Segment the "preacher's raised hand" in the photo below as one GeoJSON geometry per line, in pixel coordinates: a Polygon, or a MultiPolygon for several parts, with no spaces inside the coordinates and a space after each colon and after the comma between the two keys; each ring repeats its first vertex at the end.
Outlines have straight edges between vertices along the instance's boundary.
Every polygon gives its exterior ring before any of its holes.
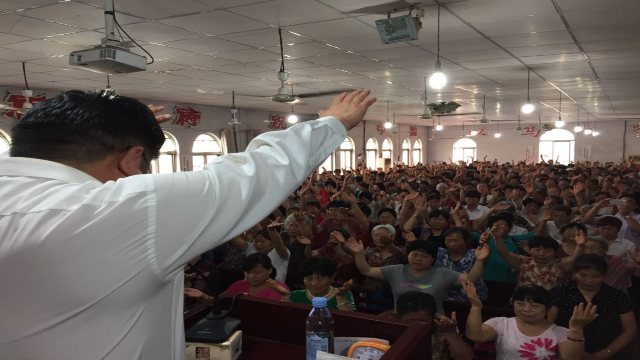
{"type": "Polygon", "coordinates": [[[370,93],[370,90],[357,90],[349,93],[342,93],[335,98],[329,108],[318,112],[319,116],[333,116],[340,120],[347,130],[352,128],[362,121],[368,109],[377,99],[373,97],[369,97],[370,93]]]}

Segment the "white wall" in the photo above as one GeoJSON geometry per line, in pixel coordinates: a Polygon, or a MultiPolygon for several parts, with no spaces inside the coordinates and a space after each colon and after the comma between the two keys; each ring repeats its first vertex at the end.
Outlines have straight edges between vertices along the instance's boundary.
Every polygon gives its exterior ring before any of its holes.
{"type": "MultiPolygon", "coordinates": [[[[623,152],[625,158],[634,155],[640,155],[640,138],[636,138],[631,126],[637,125],[639,121],[626,121],[627,132],[624,136],[625,121],[621,120],[601,121],[596,126],[601,135],[597,137],[581,135],[576,135],[575,148],[575,161],[585,161],[583,148],[591,146],[591,160],[603,162],[609,161],[618,162],[623,161],[623,152]]],[[[487,131],[487,136],[477,136],[473,138],[477,144],[477,159],[481,160],[486,154],[488,160],[496,159],[500,162],[505,162],[525,160],[525,150],[527,146],[532,146],[535,160],[539,162],[538,153],[538,146],[539,138],[520,135],[526,131],[516,131],[513,124],[506,125],[499,127],[503,137],[497,139],[493,137],[496,128],[496,124],[484,124],[487,131]]],[[[462,126],[448,126],[442,131],[437,133],[438,140],[428,141],[428,147],[427,152],[429,161],[447,161],[452,155],[453,143],[459,139],[462,132],[462,126]]],[[[565,128],[571,131],[574,124],[570,122],[565,128]]],[[[522,124],[523,129],[534,124],[522,124]]],[[[465,132],[469,131],[471,127],[465,125],[465,132]]],[[[429,128],[429,135],[433,130],[429,128]]]]}
{"type": "MultiPolygon", "coordinates": [[[[200,124],[193,128],[187,128],[170,123],[165,123],[161,126],[177,139],[180,157],[180,169],[185,170],[191,169],[191,150],[193,142],[200,133],[211,133],[221,138],[224,131],[226,135],[227,149],[232,152],[234,151],[234,142],[231,127],[227,124],[231,116],[228,108],[200,105],[143,100],[144,103],[152,103],[165,106],[168,113],[172,113],[175,106],[183,107],[188,106],[200,111],[202,115],[200,124]]],[[[409,137],[409,126],[399,125],[398,133],[394,134],[388,130],[382,135],[376,131],[377,122],[368,121],[347,132],[354,142],[356,155],[364,153],[363,149],[367,139],[374,137],[378,140],[380,147],[384,138],[389,138],[393,141],[394,149],[394,161],[398,161],[401,153],[401,146],[404,139],[409,137]]],[[[239,118],[241,125],[237,127],[238,143],[238,149],[243,150],[251,139],[259,134],[270,130],[265,122],[273,112],[255,110],[239,109],[239,118]]],[[[423,143],[423,159],[426,159],[427,146],[426,142],[427,132],[427,127],[418,127],[418,137],[409,138],[413,142],[417,138],[421,138],[423,143]]],[[[0,115],[0,129],[9,134],[16,121],[0,115]]],[[[33,90],[35,96],[44,94],[48,97],[55,97],[59,92],[33,90]]],[[[5,94],[10,93],[19,93],[20,89],[0,87],[0,93],[5,94]]],[[[317,118],[313,114],[300,115],[301,120],[307,120],[317,118]]]]}

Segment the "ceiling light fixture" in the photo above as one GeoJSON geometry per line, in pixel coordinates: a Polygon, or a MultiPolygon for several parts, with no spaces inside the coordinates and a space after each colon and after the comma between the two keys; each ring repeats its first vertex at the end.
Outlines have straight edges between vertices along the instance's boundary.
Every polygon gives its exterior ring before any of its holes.
{"type": "Polygon", "coordinates": [[[389,119],[390,110],[389,109],[389,101],[387,101],[387,116],[386,121],[384,124],[384,128],[387,129],[391,129],[393,126],[392,122],[389,119]]]}
{"type": "Polygon", "coordinates": [[[447,83],[447,76],[442,72],[442,68],[440,60],[440,7],[438,4],[437,32],[437,60],[435,66],[435,72],[430,76],[429,81],[429,86],[434,89],[439,90],[443,88],[447,83]]]}
{"type": "Polygon", "coordinates": [[[584,129],[584,127],[580,125],[580,118],[579,116],[580,112],[580,108],[578,105],[577,112],[577,122],[573,129],[575,133],[579,133],[583,131],[584,129]]]}
{"type": "Polygon", "coordinates": [[[593,131],[590,127],[589,129],[590,115],[590,114],[591,113],[587,112],[587,120],[585,128],[583,133],[586,135],[591,135],[593,131]]]}
{"type": "Polygon", "coordinates": [[[298,122],[299,121],[299,117],[294,113],[294,109],[292,104],[291,108],[291,112],[288,116],[287,118],[287,122],[290,124],[294,124],[298,122]]]}
{"type": "Polygon", "coordinates": [[[558,120],[555,121],[555,127],[557,128],[561,128],[565,126],[565,122],[562,119],[561,107],[562,103],[562,93],[560,93],[559,107],[558,114],[558,120]]]}
{"type": "Polygon", "coordinates": [[[530,98],[530,68],[527,67],[528,72],[527,83],[527,101],[526,103],[522,105],[521,109],[522,113],[526,114],[530,114],[531,113],[535,110],[535,106],[531,103],[530,98]]]}
{"type": "Polygon", "coordinates": [[[472,129],[470,132],[470,136],[476,136],[478,135],[478,131],[476,129],[472,129]]]}
{"type": "Polygon", "coordinates": [[[599,133],[601,132],[597,131],[597,117],[594,121],[593,130],[591,135],[595,137],[599,135],[601,134],[599,133]]]}
{"type": "Polygon", "coordinates": [[[494,134],[494,138],[499,138],[503,135],[500,132],[499,128],[499,124],[500,123],[496,122],[496,132],[494,134]]]}

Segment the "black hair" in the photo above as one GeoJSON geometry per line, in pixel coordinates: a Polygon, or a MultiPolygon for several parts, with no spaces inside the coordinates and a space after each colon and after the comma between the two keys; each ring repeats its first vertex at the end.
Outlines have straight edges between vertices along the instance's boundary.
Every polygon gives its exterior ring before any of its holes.
{"type": "Polygon", "coordinates": [[[359,200],[366,199],[370,201],[373,201],[373,196],[371,192],[367,191],[363,191],[358,194],[358,198],[359,200]]]}
{"type": "Polygon", "coordinates": [[[345,239],[347,239],[352,236],[351,235],[350,233],[347,229],[343,228],[334,228],[329,231],[329,235],[332,232],[336,231],[340,232],[345,239]]]}
{"type": "Polygon", "coordinates": [[[576,258],[573,264],[573,273],[576,273],[581,270],[588,269],[592,269],[598,271],[601,275],[605,275],[608,269],[608,265],[605,260],[601,257],[597,255],[593,254],[585,254],[576,258]]]}
{"type": "Polygon", "coordinates": [[[426,199],[427,201],[436,200],[440,200],[440,194],[436,192],[429,192],[431,193],[427,194],[426,199]]]}
{"type": "Polygon", "coordinates": [[[411,242],[406,245],[406,253],[408,254],[414,251],[419,251],[424,252],[432,256],[435,262],[437,258],[438,252],[438,248],[437,244],[431,241],[420,240],[416,240],[411,242]]]}
{"type": "Polygon", "coordinates": [[[544,236],[535,236],[529,240],[528,243],[529,248],[546,248],[556,250],[560,247],[559,246],[558,242],[554,239],[550,237],[544,236]]]}
{"type": "Polygon", "coordinates": [[[564,205],[558,205],[553,207],[553,211],[560,211],[565,212],[566,215],[567,213],[567,216],[571,216],[572,211],[571,207],[564,205]]]}
{"type": "Polygon", "coordinates": [[[331,200],[327,206],[327,208],[351,208],[351,204],[348,202],[341,200],[333,200],[332,202],[331,200]]]}
{"type": "Polygon", "coordinates": [[[622,221],[618,218],[614,216],[602,216],[596,221],[596,225],[597,227],[606,226],[614,226],[619,229],[621,229],[622,225],[622,221]]]}
{"type": "Polygon", "coordinates": [[[465,194],[465,198],[481,198],[481,196],[480,192],[473,190],[469,191],[466,191],[465,194]]]}
{"type": "Polygon", "coordinates": [[[437,308],[435,298],[430,294],[418,291],[410,291],[399,295],[396,301],[396,311],[399,317],[402,317],[408,314],[415,313],[421,311],[426,311],[431,317],[435,316],[437,308]]]}
{"type": "Polygon", "coordinates": [[[520,301],[524,301],[536,303],[544,305],[547,309],[551,307],[552,304],[550,291],[549,291],[542,287],[537,285],[530,286],[521,286],[516,288],[511,298],[511,302],[520,301]]]}
{"type": "Polygon", "coordinates": [[[445,239],[448,236],[452,234],[460,234],[460,235],[466,243],[470,243],[471,237],[469,232],[466,228],[460,227],[450,227],[444,234],[445,239]]]}
{"type": "Polygon", "coordinates": [[[331,180],[327,180],[324,182],[324,186],[326,187],[330,187],[337,188],[337,185],[335,181],[331,180]]]}
{"type": "Polygon", "coordinates": [[[306,259],[303,263],[301,269],[301,273],[302,277],[310,276],[315,274],[332,277],[337,271],[337,265],[335,261],[327,257],[317,256],[313,256],[306,259]]]}
{"type": "Polygon", "coordinates": [[[261,253],[254,253],[247,256],[243,261],[242,265],[242,269],[244,272],[248,272],[255,268],[255,267],[260,266],[268,270],[271,269],[270,277],[274,279],[277,274],[277,271],[273,265],[270,258],[266,255],[261,253]]]}
{"type": "Polygon", "coordinates": [[[253,235],[254,238],[259,236],[264,238],[267,240],[272,241],[271,237],[270,237],[268,232],[266,229],[262,229],[258,231],[253,235]]]}
{"type": "Polygon", "coordinates": [[[308,206],[312,206],[313,207],[320,208],[322,207],[319,201],[315,200],[310,200],[306,202],[307,207],[308,206]]]}
{"type": "Polygon", "coordinates": [[[442,217],[446,219],[447,221],[450,219],[450,215],[447,211],[439,209],[437,209],[432,211],[427,215],[427,219],[437,218],[438,217],[442,217]]]}
{"type": "Polygon", "coordinates": [[[585,234],[587,234],[587,229],[585,225],[579,222],[570,222],[570,223],[563,225],[559,230],[560,234],[564,234],[567,230],[574,228],[578,230],[580,230],[585,234]]]}
{"type": "Polygon", "coordinates": [[[538,207],[542,207],[544,203],[535,198],[531,197],[527,197],[522,201],[522,205],[525,207],[532,203],[536,204],[538,207]]]}
{"type": "Polygon", "coordinates": [[[368,205],[361,201],[360,200],[357,204],[357,205],[360,209],[367,217],[367,218],[371,215],[372,211],[370,207],[368,205]]]}
{"type": "Polygon", "coordinates": [[[498,214],[490,216],[487,220],[487,225],[488,227],[492,227],[496,222],[501,221],[505,221],[510,229],[513,227],[513,219],[512,217],[507,215],[509,213],[498,213],[498,214]]]}
{"type": "Polygon", "coordinates": [[[378,212],[378,216],[379,216],[383,213],[389,213],[395,218],[397,218],[397,212],[392,208],[381,208],[378,212]]]}
{"type": "MultiPolygon", "coordinates": [[[[39,103],[18,122],[12,130],[10,156],[15,157],[28,157],[60,162],[70,161],[85,164],[103,159],[108,155],[126,151],[133,146],[143,146],[143,157],[148,161],[159,156],[159,151],[165,139],[163,131],[156,121],[155,117],[148,107],[135,99],[122,96],[113,96],[106,92],[88,93],[72,90],[39,103]]],[[[141,168],[148,168],[148,164],[141,168]]]]}
{"type": "Polygon", "coordinates": [[[560,196],[554,195],[548,195],[549,200],[551,200],[551,205],[553,205],[555,211],[555,207],[562,206],[563,206],[564,201],[560,196]]]}

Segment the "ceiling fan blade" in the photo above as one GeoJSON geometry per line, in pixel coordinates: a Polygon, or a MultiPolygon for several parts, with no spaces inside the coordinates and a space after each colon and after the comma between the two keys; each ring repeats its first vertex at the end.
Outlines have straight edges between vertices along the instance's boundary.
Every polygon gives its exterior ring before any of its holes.
{"type": "Polygon", "coordinates": [[[203,94],[220,95],[224,95],[225,93],[224,91],[218,90],[213,90],[198,88],[196,88],[196,92],[199,93],[203,94]]]}
{"type": "Polygon", "coordinates": [[[340,94],[346,92],[350,92],[354,90],[352,89],[344,89],[340,90],[336,90],[320,92],[310,93],[300,94],[294,95],[297,97],[302,99],[307,98],[318,97],[335,95],[340,94]]]}
{"type": "Polygon", "coordinates": [[[482,115],[482,113],[478,112],[457,113],[454,112],[455,113],[442,114],[434,115],[436,116],[440,116],[444,117],[449,116],[457,116],[474,115],[482,115]]]}
{"type": "Polygon", "coordinates": [[[270,98],[273,96],[271,95],[259,95],[253,94],[237,93],[236,91],[235,95],[238,96],[248,97],[263,98],[270,98]]]}

